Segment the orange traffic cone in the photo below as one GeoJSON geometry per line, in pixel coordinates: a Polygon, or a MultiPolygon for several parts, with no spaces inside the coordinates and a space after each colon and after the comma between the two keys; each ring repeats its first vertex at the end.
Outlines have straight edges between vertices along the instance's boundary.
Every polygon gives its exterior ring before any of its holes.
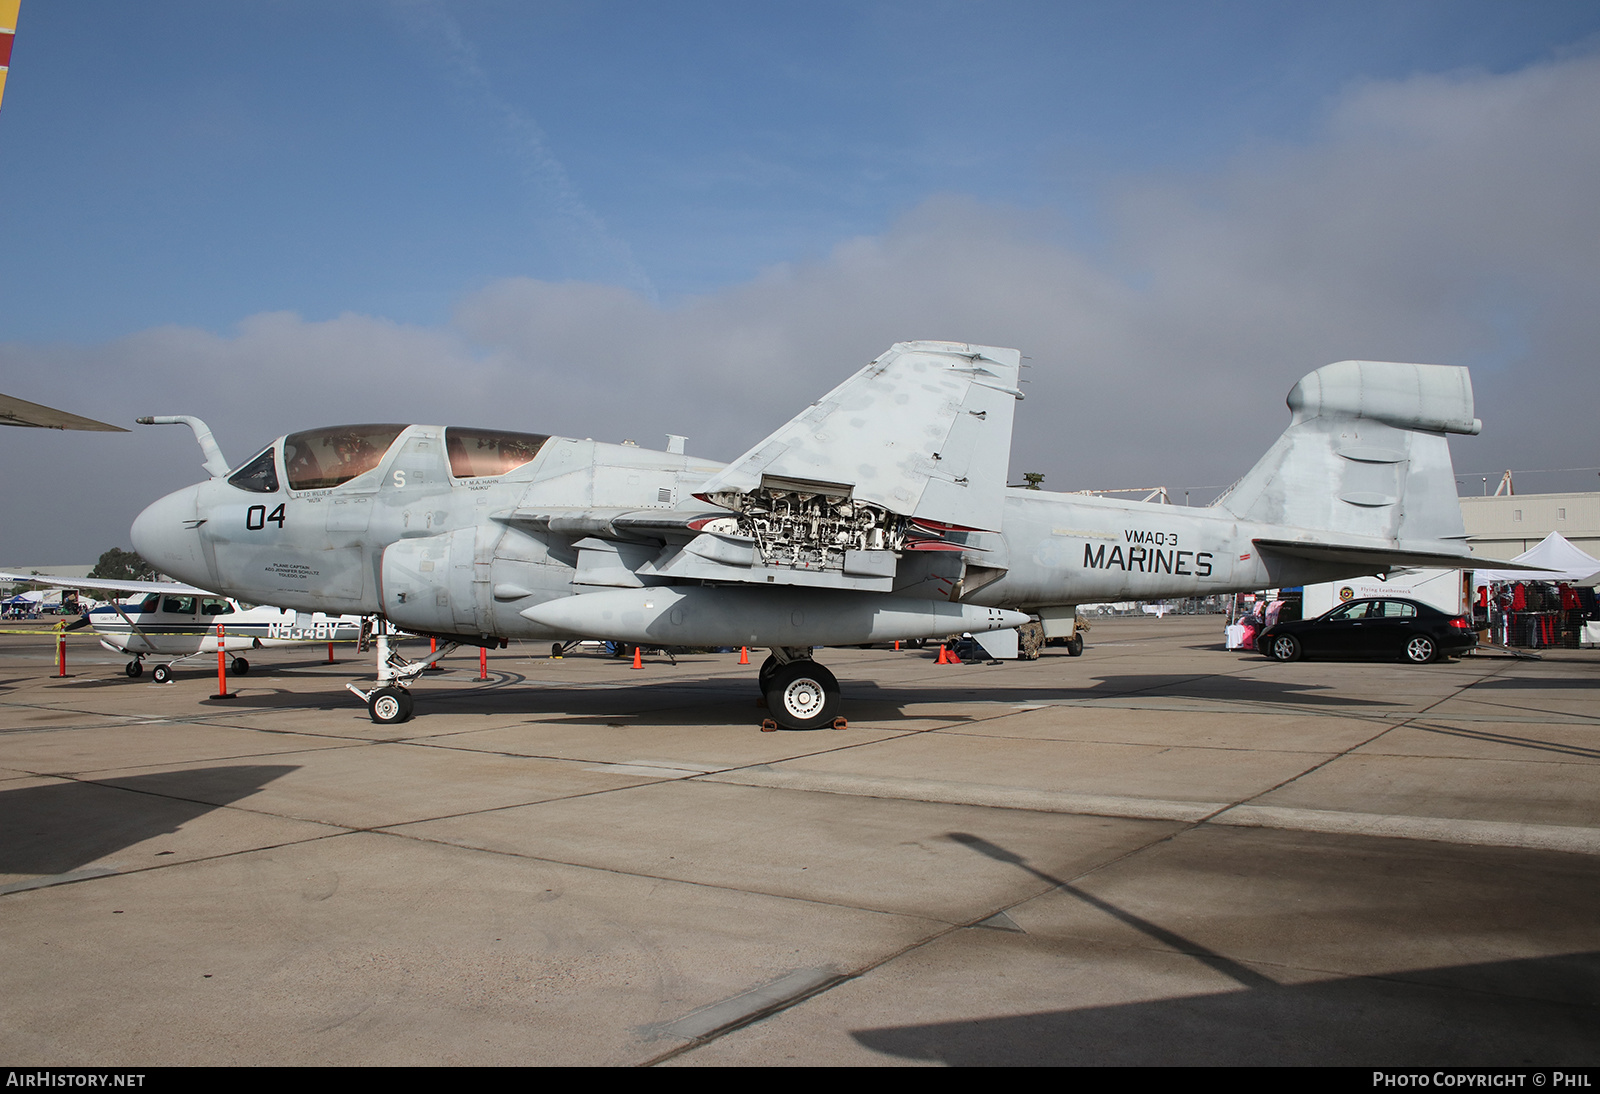
{"type": "Polygon", "coordinates": [[[642,662],[642,656],[641,647],[635,646],[632,668],[639,669],[643,667],[642,662]]]}
{"type": "Polygon", "coordinates": [[[941,643],[936,663],[941,665],[949,663],[948,659],[947,650],[945,646],[941,643]]]}
{"type": "Polygon", "coordinates": [[[741,647],[740,659],[738,663],[741,665],[749,665],[750,663],[748,655],[748,647],[741,647]]]}
{"type": "Polygon", "coordinates": [[[899,640],[895,640],[893,649],[898,652],[900,649],[900,644],[899,640]]]}

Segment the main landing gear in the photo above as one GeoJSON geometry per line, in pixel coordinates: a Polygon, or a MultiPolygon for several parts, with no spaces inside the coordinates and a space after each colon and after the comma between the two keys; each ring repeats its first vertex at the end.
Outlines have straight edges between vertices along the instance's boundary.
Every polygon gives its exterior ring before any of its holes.
{"type": "Polygon", "coordinates": [[[838,713],[840,705],[840,690],[837,680],[829,670],[810,658],[810,648],[775,648],[758,671],[758,683],[764,696],[772,725],[763,724],[763,729],[811,730],[824,727],[845,728],[847,723],[838,713]]]}
{"type": "MultiPolygon", "coordinates": [[[[204,651],[184,656],[154,667],[152,671],[152,678],[155,683],[162,684],[170,682],[173,677],[173,666],[192,658],[211,656],[209,652],[204,651]]],[[[143,675],[144,667],[142,663],[144,654],[139,654],[125,665],[124,674],[131,679],[137,679],[143,675]]],[[[230,661],[229,672],[239,676],[247,675],[250,670],[250,662],[242,656],[236,656],[230,661]]]]}

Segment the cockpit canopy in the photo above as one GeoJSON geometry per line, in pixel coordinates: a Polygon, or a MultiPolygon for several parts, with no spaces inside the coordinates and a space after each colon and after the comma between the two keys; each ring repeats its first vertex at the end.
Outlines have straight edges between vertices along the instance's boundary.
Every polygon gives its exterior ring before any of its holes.
{"type": "Polygon", "coordinates": [[[284,439],[284,461],[289,487],[294,490],[312,490],[336,487],[376,467],[389,447],[406,427],[402,424],[372,424],[334,427],[292,434],[284,439]]]}
{"type": "Polygon", "coordinates": [[[501,475],[533,460],[550,437],[543,435],[453,427],[448,427],[445,432],[452,475],[458,479],[501,475]]]}
{"type": "MultiPolygon", "coordinates": [[[[289,435],[282,440],[284,468],[289,488],[296,491],[331,489],[377,467],[387,451],[408,427],[396,423],[328,427],[289,435]]],[[[448,426],[444,435],[452,477],[460,479],[499,476],[533,461],[550,437],[546,435],[448,426]]],[[[280,487],[275,443],[256,456],[227,480],[233,486],[254,493],[276,493],[280,487]]]]}

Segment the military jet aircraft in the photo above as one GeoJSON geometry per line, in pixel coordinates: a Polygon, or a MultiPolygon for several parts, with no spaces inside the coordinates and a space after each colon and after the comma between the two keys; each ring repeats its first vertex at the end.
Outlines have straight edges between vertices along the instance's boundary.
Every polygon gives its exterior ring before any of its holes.
{"type": "MultiPolygon", "coordinates": [[[[210,480],[166,496],[140,514],[131,532],[138,552],[170,574],[230,595],[311,610],[379,615],[402,629],[456,643],[502,646],[507,639],[599,638],[631,643],[770,647],[758,679],[776,723],[796,730],[834,724],[841,706],[836,678],[813,658],[814,648],[973,633],[992,651],[1030,653],[1047,637],[1074,637],[1077,603],[1202,595],[1338,579],[1405,567],[1470,565],[1446,434],[1479,432],[1468,371],[1462,367],[1346,361],[1312,371],[1289,392],[1290,425],[1275,445],[1223,498],[1203,509],[1007,487],[1005,482],[1021,358],[1017,350],[948,342],[900,342],[727,466],[669,451],[491,429],[392,424],[327,427],[279,437],[234,472],[198,418],[140,419],[191,425],[202,445],[210,480]]],[[[376,722],[404,722],[414,709],[407,686],[426,666],[397,658],[379,638],[377,686],[359,694],[376,722]]]]}
{"type": "Polygon", "coordinates": [[[231,672],[245,676],[251,667],[242,653],[254,649],[297,644],[358,640],[362,618],[298,612],[271,606],[250,606],[183,583],[81,578],[0,572],[0,581],[39,583],[69,588],[146,594],[135,603],[122,604],[115,601],[92,609],[86,617],[105,649],[133,655],[124,670],[130,679],[142,676],[144,657],[154,655],[168,658],[153,669],[152,677],[158,684],[170,681],[176,664],[221,650],[232,653],[231,672]],[[224,624],[224,637],[217,638],[217,623],[224,624]]]}

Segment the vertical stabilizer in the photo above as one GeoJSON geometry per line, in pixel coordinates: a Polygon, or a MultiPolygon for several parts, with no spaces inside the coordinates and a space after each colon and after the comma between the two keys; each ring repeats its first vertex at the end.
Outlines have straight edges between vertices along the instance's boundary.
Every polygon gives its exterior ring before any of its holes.
{"type": "Polygon", "coordinates": [[[1461,367],[1345,360],[1307,374],[1290,392],[1287,402],[1293,416],[1289,426],[1264,457],[1216,504],[1239,518],[1350,542],[1382,541],[1404,548],[1466,554],[1465,535],[1446,435],[1479,433],[1468,370],[1461,367]]]}

